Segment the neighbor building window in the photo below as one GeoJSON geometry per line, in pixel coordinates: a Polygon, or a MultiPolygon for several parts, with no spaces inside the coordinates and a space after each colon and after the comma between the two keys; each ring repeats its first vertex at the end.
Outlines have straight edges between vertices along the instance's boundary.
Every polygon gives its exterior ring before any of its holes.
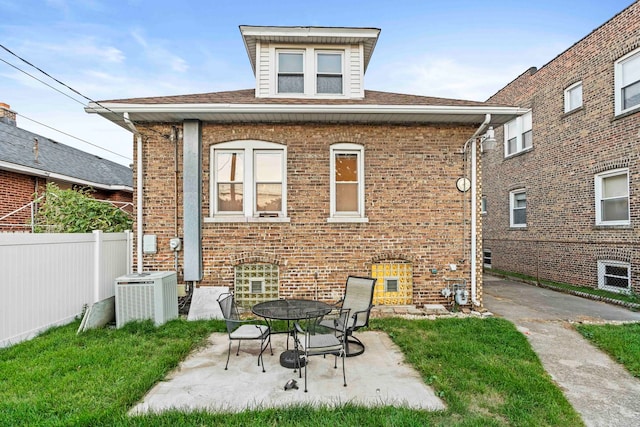
{"type": "Polygon", "coordinates": [[[594,180],[595,186],[595,199],[596,225],[629,225],[629,194],[628,169],[618,169],[596,175],[594,180]]]}
{"type": "Polygon", "coordinates": [[[244,140],[224,143],[213,145],[211,149],[211,161],[213,170],[211,174],[211,217],[227,220],[241,220],[249,218],[277,218],[286,217],[286,147],[279,144],[261,141],[244,140]]]}
{"type": "Polygon", "coordinates": [[[630,264],[626,262],[605,260],[598,260],[598,288],[616,292],[627,292],[631,289],[630,264]]]}
{"type": "Polygon", "coordinates": [[[483,266],[486,268],[492,268],[492,254],[491,250],[486,249],[484,250],[483,251],[483,266]]]}
{"type": "Polygon", "coordinates": [[[296,93],[300,94],[304,93],[304,51],[278,51],[277,93],[296,93]]]}
{"type": "Polygon", "coordinates": [[[481,199],[481,212],[482,214],[486,214],[487,212],[487,196],[482,196],[481,199]]]}
{"type": "Polygon", "coordinates": [[[331,145],[330,152],[330,222],[367,222],[364,211],[364,147],[358,144],[344,143],[331,145]]]}
{"type": "Polygon", "coordinates": [[[510,192],[510,227],[526,227],[526,203],[527,205],[526,191],[521,189],[510,192]]]}
{"type": "Polygon", "coordinates": [[[343,57],[342,53],[324,52],[317,52],[317,59],[316,64],[317,68],[316,85],[316,90],[318,94],[339,94],[343,93],[343,57]]]}
{"type": "Polygon", "coordinates": [[[509,122],[504,125],[505,157],[507,157],[532,148],[533,143],[532,126],[532,113],[530,110],[529,112],[509,122]]]}
{"type": "Polygon", "coordinates": [[[564,95],[565,107],[564,111],[569,112],[581,107],[582,107],[583,103],[582,88],[582,83],[581,81],[571,85],[565,90],[564,95]]]}
{"type": "Polygon", "coordinates": [[[620,58],[615,64],[614,69],[615,75],[615,115],[634,110],[640,106],[640,48],[620,58]]]}

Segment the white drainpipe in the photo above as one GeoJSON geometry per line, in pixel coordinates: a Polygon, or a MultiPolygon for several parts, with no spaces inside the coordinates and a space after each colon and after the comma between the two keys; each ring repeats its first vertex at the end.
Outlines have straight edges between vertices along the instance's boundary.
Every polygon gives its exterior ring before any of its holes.
{"type": "Polygon", "coordinates": [[[140,274],[143,272],[143,248],[142,244],[143,228],[143,185],[142,138],[132,121],[130,119],[127,111],[123,115],[124,120],[136,137],[137,169],[137,186],[136,190],[137,194],[136,214],[137,236],[136,242],[137,258],[137,273],[140,274]]]}
{"type": "Polygon", "coordinates": [[[476,272],[477,258],[476,259],[477,251],[477,192],[477,167],[476,163],[477,159],[477,137],[482,133],[484,129],[489,123],[491,119],[491,114],[486,114],[485,119],[481,125],[467,142],[471,142],[471,246],[470,250],[471,280],[471,297],[472,303],[476,306],[481,305],[477,298],[477,276],[476,272]]]}

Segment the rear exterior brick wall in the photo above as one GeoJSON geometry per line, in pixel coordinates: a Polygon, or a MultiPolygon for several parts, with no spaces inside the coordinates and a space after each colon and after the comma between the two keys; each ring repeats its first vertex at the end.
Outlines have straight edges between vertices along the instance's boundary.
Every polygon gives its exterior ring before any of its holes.
{"type": "MultiPolygon", "coordinates": [[[[347,275],[370,275],[372,262],[389,259],[410,261],[413,265],[414,301],[416,305],[447,302],[440,294],[445,278],[462,277],[469,281],[469,192],[464,194],[455,189],[455,179],[463,174],[462,145],[475,130],[475,126],[365,125],[309,124],[256,124],[230,125],[203,123],[202,132],[203,177],[202,218],[208,218],[210,205],[210,148],[213,144],[236,140],[261,140],[287,145],[287,190],[289,223],[203,223],[202,237],[204,277],[200,285],[233,286],[235,265],[245,262],[271,262],[280,266],[280,297],[313,298],[317,292],[320,300],[337,300],[341,295],[347,275]],[[369,223],[326,223],[329,216],[329,161],[331,144],[346,142],[364,145],[365,177],[365,211],[369,223]],[[459,264],[456,272],[447,271],[450,263],[459,264]]],[[[182,171],[174,172],[176,151],[178,169],[182,169],[182,148],[157,135],[169,133],[169,125],[154,124],[146,126],[139,125],[144,141],[144,234],[157,234],[159,253],[144,257],[145,268],[151,270],[174,270],[174,259],[167,241],[176,235],[182,236],[182,171]],[[177,224],[175,206],[177,198],[177,224]]],[[[181,276],[182,253],[178,253],[181,276]]]]}
{"type": "Polygon", "coordinates": [[[538,70],[528,70],[492,97],[490,101],[533,108],[533,150],[505,159],[502,127],[495,132],[499,143],[496,151],[484,155],[484,194],[487,198],[488,212],[484,217],[484,248],[492,251],[492,266],[498,269],[518,272],[543,279],[597,288],[597,259],[608,259],[631,262],[632,288],[640,293],[639,223],[640,217],[640,113],[636,112],[618,117],[614,113],[614,62],[622,56],[640,47],[640,3],[636,2],[538,70]],[[631,227],[595,226],[594,174],[619,167],[629,167],[631,227]],[[527,228],[521,229],[509,228],[509,191],[525,187],[527,196],[527,228]],[[583,108],[564,114],[564,89],[579,80],[583,85],[583,108]]]}

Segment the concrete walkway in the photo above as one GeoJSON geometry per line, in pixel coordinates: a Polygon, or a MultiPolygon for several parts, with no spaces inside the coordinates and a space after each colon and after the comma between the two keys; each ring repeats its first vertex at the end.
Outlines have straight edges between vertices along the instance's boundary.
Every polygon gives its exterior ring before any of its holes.
{"type": "Polygon", "coordinates": [[[640,425],[640,379],[634,377],[608,356],[593,346],[571,327],[572,322],[589,322],[602,323],[640,321],[640,314],[623,308],[513,281],[500,279],[485,275],[484,282],[484,306],[496,315],[511,321],[526,335],[546,370],[563,391],[566,397],[580,415],[587,426],[626,427],[640,425]]]}

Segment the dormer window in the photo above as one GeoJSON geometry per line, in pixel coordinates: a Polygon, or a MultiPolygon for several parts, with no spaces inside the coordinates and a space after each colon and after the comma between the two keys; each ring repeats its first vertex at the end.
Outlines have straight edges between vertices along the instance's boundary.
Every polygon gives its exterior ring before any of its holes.
{"type": "Polygon", "coordinates": [[[379,35],[380,30],[375,28],[327,27],[290,27],[240,26],[243,38],[256,80],[255,98],[341,99],[365,99],[364,76],[379,35]]]}
{"type": "Polygon", "coordinates": [[[317,52],[317,74],[316,78],[317,92],[319,94],[343,94],[343,71],[342,62],[343,54],[338,52],[317,52]]]}
{"type": "Polygon", "coordinates": [[[278,51],[278,70],[277,89],[278,93],[291,93],[304,94],[304,51],[278,51]]]}

